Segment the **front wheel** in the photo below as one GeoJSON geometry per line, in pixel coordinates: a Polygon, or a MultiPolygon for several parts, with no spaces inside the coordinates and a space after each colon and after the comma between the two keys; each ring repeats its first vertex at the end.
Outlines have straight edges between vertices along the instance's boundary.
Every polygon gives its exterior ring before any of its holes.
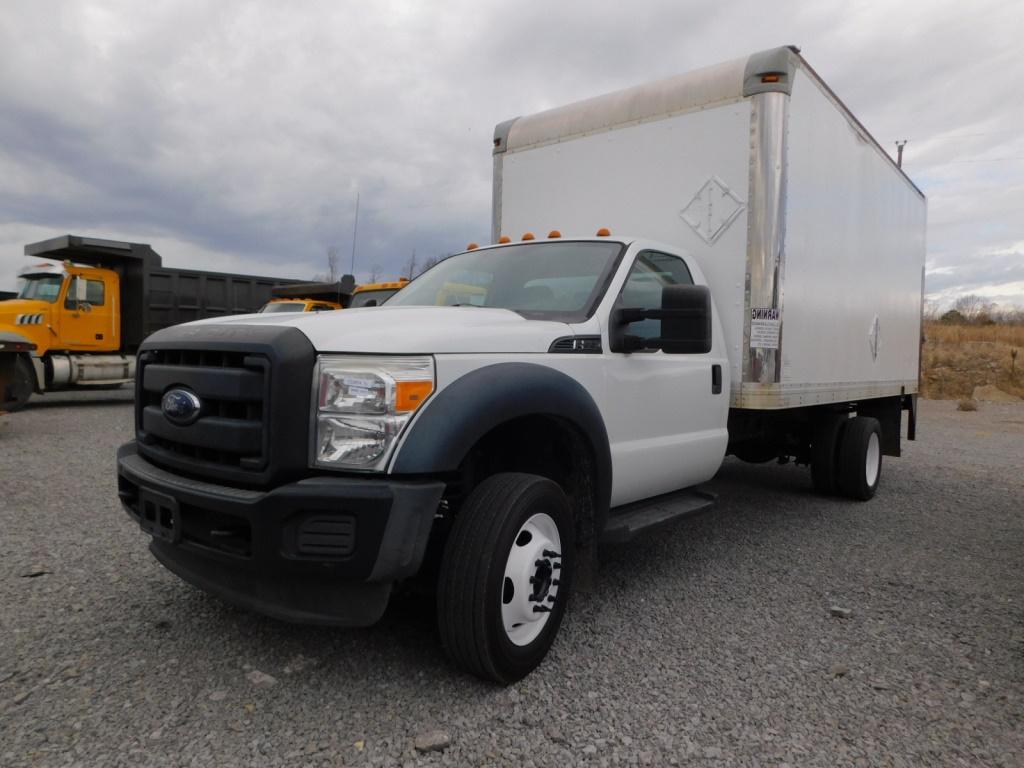
{"type": "Polygon", "coordinates": [[[438,588],[438,622],[443,647],[454,664],[479,677],[504,685],[525,677],[540,664],[554,640],[566,608],[572,584],[574,539],[572,518],[565,495],[557,484],[540,476],[504,472],[488,478],[474,489],[461,508],[445,547],[438,588]]]}
{"type": "Polygon", "coordinates": [[[4,371],[0,371],[0,411],[15,412],[25,407],[34,391],[34,372],[31,364],[24,356],[19,356],[14,360],[12,365],[8,365],[7,361],[0,361],[0,366],[4,366],[4,371]],[[9,368],[9,376],[4,374],[8,373],[9,368]]]}

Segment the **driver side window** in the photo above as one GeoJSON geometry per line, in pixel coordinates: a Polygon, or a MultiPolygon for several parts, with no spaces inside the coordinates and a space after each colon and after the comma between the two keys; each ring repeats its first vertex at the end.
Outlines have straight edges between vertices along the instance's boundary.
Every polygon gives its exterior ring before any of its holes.
{"type": "MultiPolygon", "coordinates": [[[[662,288],[667,285],[693,285],[693,280],[690,272],[684,261],[677,256],[655,251],[644,251],[639,254],[630,271],[621,292],[619,302],[620,307],[651,309],[657,309],[661,307],[662,288]]],[[[661,321],[657,319],[648,319],[629,324],[625,333],[648,338],[661,336],[661,321]]]]}
{"type": "Polygon", "coordinates": [[[80,281],[85,284],[85,303],[93,307],[103,306],[104,302],[104,283],[99,280],[94,280],[79,276],[73,276],[69,285],[65,300],[65,309],[78,309],[78,302],[76,298],[78,294],[80,281]]]}

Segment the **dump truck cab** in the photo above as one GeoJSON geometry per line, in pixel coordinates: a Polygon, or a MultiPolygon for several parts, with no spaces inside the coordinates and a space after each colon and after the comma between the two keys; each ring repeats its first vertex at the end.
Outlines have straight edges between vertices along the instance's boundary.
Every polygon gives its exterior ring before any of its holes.
{"type": "Polygon", "coordinates": [[[119,294],[119,275],[111,270],[68,263],[41,262],[25,268],[19,276],[19,290],[16,299],[0,302],[0,332],[23,337],[25,341],[33,343],[40,356],[51,350],[84,351],[113,351],[120,347],[120,333],[116,298],[119,294]]]}

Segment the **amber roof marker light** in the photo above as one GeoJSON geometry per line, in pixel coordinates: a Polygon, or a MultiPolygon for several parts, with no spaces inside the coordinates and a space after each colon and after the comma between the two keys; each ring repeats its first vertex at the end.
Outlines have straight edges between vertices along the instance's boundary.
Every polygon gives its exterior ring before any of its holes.
{"type": "Polygon", "coordinates": [[[522,235],[522,241],[531,241],[535,239],[535,235],[531,232],[527,232],[522,235]]]}
{"type": "Polygon", "coordinates": [[[467,252],[468,251],[477,249],[479,246],[478,244],[474,242],[470,242],[466,247],[467,252]]]}
{"type": "Polygon", "coordinates": [[[607,237],[611,235],[611,233],[609,229],[605,227],[601,227],[596,231],[596,236],[601,237],[607,237]]]}
{"type": "Polygon", "coordinates": [[[561,238],[561,232],[558,230],[551,230],[548,234],[548,239],[556,239],[561,238]]]}
{"type": "Polygon", "coordinates": [[[498,243],[501,244],[506,244],[511,242],[511,238],[507,235],[503,235],[499,238],[498,243]]]}

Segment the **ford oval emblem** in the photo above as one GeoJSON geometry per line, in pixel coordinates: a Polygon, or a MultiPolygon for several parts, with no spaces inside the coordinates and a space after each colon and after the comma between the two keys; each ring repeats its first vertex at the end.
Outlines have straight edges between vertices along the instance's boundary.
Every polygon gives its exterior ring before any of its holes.
{"type": "Polygon", "coordinates": [[[162,414],[171,422],[181,426],[192,424],[200,414],[202,404],[198,396],[189,390],[181,388],[174,388],[164,394],[161,403],[162,414]]]}

